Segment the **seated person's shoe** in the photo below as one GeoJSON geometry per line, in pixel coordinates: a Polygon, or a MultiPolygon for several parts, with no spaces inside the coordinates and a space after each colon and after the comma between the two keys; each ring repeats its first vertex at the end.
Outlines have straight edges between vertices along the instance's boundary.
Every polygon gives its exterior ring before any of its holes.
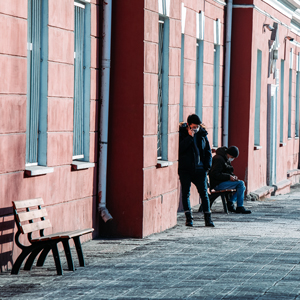
{"type": "Polygon", "coordinates": [[[243,206],[238,207],[236,209],[236,213],[247,214],[251,214],[251,211],[244,208],[246,207],[243,206]]]}
{"type": "Polygon", "coordinates": [[[235,208],[233,202],[229,201],[227,201],[227,203],[228,211],[236,213],[236,209],[235,208]]]}

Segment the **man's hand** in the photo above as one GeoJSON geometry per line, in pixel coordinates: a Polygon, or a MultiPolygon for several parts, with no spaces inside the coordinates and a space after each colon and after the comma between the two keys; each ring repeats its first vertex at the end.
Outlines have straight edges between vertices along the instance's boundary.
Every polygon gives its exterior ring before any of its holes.
{"type": "Polygon", "coordinates": [[[230,175],[230,181],[237,181],[238,179],[238,177],[236,176],[230,175]]]}
{"type": "Polygon", "coordinates": [[[193,130],[192,131],[189,125],[187,129],[188,130],[188,134],[193,137],[194,137],[194,133],[195,134],[193,130]]]}

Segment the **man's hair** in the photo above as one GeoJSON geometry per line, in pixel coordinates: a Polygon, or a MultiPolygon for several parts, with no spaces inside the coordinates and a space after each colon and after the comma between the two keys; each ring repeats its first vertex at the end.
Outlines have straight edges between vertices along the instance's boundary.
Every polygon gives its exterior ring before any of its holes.
{"type": "Polygon", "coordinates": [[[187,123],[190,125],[193,124],[200,125],[201,123],[201,121],[199,117],[195,114],[190,114],[192,115],[189,115],[187,119],[187,123]]]}
{"type": "Polygon", "coordinates": [[[226,153],[236,158],[239,156],[239,151],[238,147],[234,146],[229,147],[226,151],[226,153]]]}

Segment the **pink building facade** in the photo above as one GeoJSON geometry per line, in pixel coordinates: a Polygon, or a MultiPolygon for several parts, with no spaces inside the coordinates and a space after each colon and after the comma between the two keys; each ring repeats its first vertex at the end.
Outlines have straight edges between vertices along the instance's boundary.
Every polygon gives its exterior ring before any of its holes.
{"type": "Polygon", "coordinates": [[[288,192],[291,184],[299,182],[299,46],[300,22],[299,5],[291,1],[287,3],[266,0],[262,1],[247,2],[235,1],[233,7],[232,53],[230,97],[230,112],[229,143],[237,145],[241,152],[239,159],[234,162],[234,166],[237,171],[239,177],[246,181],[247,193],[252,193],[260,197],[267,197],[273,194],[280,194],[288,192]]]}
{"type": "MultiPolygon", "coordinates": [[[[185,121],[188,115],[198,110],[209,131],[209,139],[214,141],[214,147],[221,146],[222,126],[221,120],[222,106],[223,66],[224,2],[210,1],[185,1],[178,0],[170,1],[146,0],[148,1],[132,1],[132,6],[120,1],[113,8],[111,89],[110,104],[108,175],[108,208],[114,218],[115,225],[113,229],[116,233],[126,236],[142,237],[168,229],[177,223],[177,212],[180,200],[180,189],[177,172],[178,166],[178,134],[179,122],[185,121]]],[[[192,193],[192,203],[196,205],[200,201],[194,187],[192,193]]]]}
{"type": "MultiPolygon", "coordinates": [[[[247,194],[261,197],[288,192],[291,184],[298,182],[299,166],[299,111],[300,81],[299,51],[300,41],[300,16],[296,2],[260,1],[233,1],[232,15],[228,10],[230,3],[219,0],[118,0],[114,1],[86,0],[13,0],[0,2],[0,35],[5,42],[0,43],[0,148],[2,156],[0,163],[0,264],[2,270],[10,269],[19,252],[13,240],[16,229],[13,218],[11,201],[43,197],[54,231],[60,231],[92,227],[96,229],[93,235],[82,237],[83,242],[99,235],[136,237],[141,238],[177,225],[177,211],[181,209],[178,173],[178,125],[192,113],[197,113],[207,128],[209,141],[213,150],[225,144],[224,135],[228,135],[228,144],[239,146],[240,157],[233,163],[238,176],[246,182],[247,194]],[[102,33],[102,6],[112,5],[111,52],[108,139],[107,180],[105,185],[106,205],[113,219],[105,223],[98,215],[98,152],[102,150],[103,141],[99,141],[101,105],[100,92],[104,66],[101,60],[102,38],[107,32],[102,33]],[[226,134],[224,107],[226,72],[225,58],[229,50],[231,44],[229,115],[229,130],[226,134]],[[232,19],[232,32],[228,41],[228,18],[232,19]]],[[[191,205],[199,204],[199,195],[192,186],[191,205]]]]}
{"type": "MultiPolygon", "coordinates": [[[[42,197],[44,201],[54,232],[93,227],[98,231],[96,224],[97,166],[97,144],[98,128],[97,124],[99,63],[99,4],[96,0],[88,2],[69,0],[58,1],[54,0],[13,0],[0,2],[0,29],[1,33],[0,60],[0,104],[1,110],[0,133],[0,145],[2,156],[0,162],[0,188],[1,192],[0,203],[0,263],[2,270],[10,267],[20,251],[13,241],[13,237],[16,230],[12,214],[12,201],[42,197]],[[80,10],[85,21],[79,26],[85,26],[84,38],[86,43],[84,51],[85,81],[82,85],[85,89],[83,103],[85,116],[82,128],[87,131],[82,142],[85,148],[79,156],[74,151],[73,138],[75,134],[74,118],[75,66],[76,56],[80,57],[79,51],[75,52],[75,16],[76,10],[80,10]],[[34,129],[33,119],[38,124],[38,128],[34,129]],[[36,35],[30,34],[37,28],[36,35]],[[37,104],[34,99],[38,98],[37,104]],[[39,42],[36,36],[40,37],[39,42]]],[[[92,235],[82,237],[83,241],[92,238],[92,235]]]]}

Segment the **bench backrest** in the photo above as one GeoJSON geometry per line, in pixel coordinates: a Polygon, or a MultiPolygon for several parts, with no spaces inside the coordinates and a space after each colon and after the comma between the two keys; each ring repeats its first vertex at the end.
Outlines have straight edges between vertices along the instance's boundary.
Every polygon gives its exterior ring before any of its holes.
{"type": "Polygon", "coordinates": [[[47,215],[46,209],[41,207],[44,203],[42,198],[36,198],[38,199],[33,199],[17,201],[12,201],[13,205],[15,218],[19,229],[23,234],[31,233],[35,231],[42,230],[47,228],[51,228],[52,226],[49,219],[44,219],[47,215]]]}

